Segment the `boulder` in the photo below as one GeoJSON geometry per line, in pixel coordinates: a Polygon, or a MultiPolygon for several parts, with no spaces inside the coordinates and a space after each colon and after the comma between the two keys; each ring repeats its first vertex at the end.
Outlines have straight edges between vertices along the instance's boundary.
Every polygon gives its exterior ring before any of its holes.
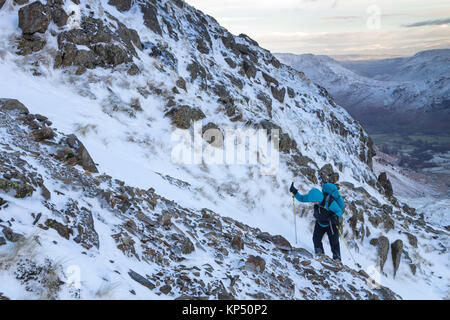
{"type": "Polygon", "coordinates": [[[62,27],[66,25],[69,17],[65,11],[60,7],[53,7],[51,11],[51,17],[53,21],[58,27],[62,27]]]}
{"type": "Polygon", "coordinates": [[[184,129],[189,129],[191,125],[191,121],[197,121],[206,117],[200,109],[196,108],[192,108],[186,105],[181,106],[176,106],[166,113],[166,116],[169,116],[171,118],[172,122],[177,128],[184,129]]]}
{"type": "Polygon", "coordinates": [[[292,250],[292,247],[289,241],[282,236],[280,235],[276,235],[271,237],[271,241],[278,249],[283,250],[289,251],[292,250]]]}
{"type": "Polygon", "coordinates": [[[382,191],[388,198],[393,196],[393,190],[392,185],[387,176],[386,172],[381,172],[379,175],[377,180],[382,190],[382,191]]]}
{"type": "Polygon", "coordinates": [[[31,133],[32,136],[35,141],[51,140],[52,139],[55,137],[55,133],[54,132],[51,128],[44,126],[42,128],[35,130],[31,133]]]}
{"type": "Polygon", "coordinates": [[[263,273],[265,269],[266,261],[262,258],[263,257],[250,255],[247,260],[245,264],[246,267],[253,271],[260,272],[258,273],[263,273]]]}
{"type": "Polygon", "coordinates": [[[15,233],[11,228],[7,227],[3,227],[3,229],[2,231],[5,237],[5,238],[11,242],[17,242],[25,240],[25,237],[21,234],[15,233]]]}
{"type": "Polygon", "coordinates": [[[237,251],[243,250],[244,248],[244,242],[243,242],[241,237],[237,236],[234,236],[232,239],[231,243],[231,247],[237,251]]]}
{"type": "Polygon", "coordinates": [[[22,30],[23,34],[33,34],[37,32],[41,33],[45,33],[49,25],[50,21],[50,14],[48,8],[39,1],[36,1],[19,9],[19,26],[22,30]]]}
{"type": "Polygon", "coordinates": [[[46,42],[45,40],[38,36],[34,35],[32,35],[24,34],[22,38],[20,38],[17,44],[17,49],[19,50],[15,53],[21,55],[28,55],[39,51],[45,46],[46,42]]]}
{"type": "Polygon", "coordinates": [[[28,110],[22,103],[15,99],[0,99],[0,110],[9,111],[14,111],[14,110],[22,114],[29,114],[29,112],[28,110]]]}
{"type": "Polygon", "coordinates": [[[418,246],[418,242],[417,237],[412,234],[408,233],[405,234],[407,235],[409,244],[415,248],[419,247],[418,246]]]}
{"type": "Polygon", "coordinates": [[[75,150],[74,156],[76,157],[77,161],[78,164],[82,166],[84,170],[94,173],[98,173],[98,170],[93,160],[89,154],[87,150],[78,138],[73,134],[72,134],[68,136],[67,135],[66,141],[67,145],[71,147],[71,148],[75,150]]]}
{"type": "Polygon", "coordinates": [[[384,236],[380,236],[377,240],[377,254],[379,262],[380,270],[383,271],[383,269],[385,262],[386,262],[389,250],[389,242],[388,238],[384,236]]]}
{"type": "Polygon", "coordinates": [[[155,285],[148,280],[147,279],[136,272],[130,269],[128,273],[129,276],[135,281],[146,287],[151,290],[155,289],[155,285]]]}
{"type": "Polygon", "coordinates": [[[391,252],[393,261],[394,273],[394,277],[395,277],[401,261],[401,257],[403,250],[403,244],[402,240],[398,239],[391,244],[391,252]]]}

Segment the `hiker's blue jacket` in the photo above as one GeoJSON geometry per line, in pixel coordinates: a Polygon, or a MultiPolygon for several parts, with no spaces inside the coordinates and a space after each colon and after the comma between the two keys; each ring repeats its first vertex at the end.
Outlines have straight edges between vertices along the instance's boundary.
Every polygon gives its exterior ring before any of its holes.
{"type": "MultiPolygon", "coordinates": [[[[339,217],[342,215],[345,204],[335,184],[329,183],[325,183],[322,187],[322,191],[316,188],[311,189],[308,194],[302,195],[298,192],[295,196],[296,199],[301,202],[322,202],[324,195],[323,193],[327,193],[331,195],[334,201],[332,201],[330,205],[325,204],[325,208],[334,213],[339,217]]],[[[323,227],[327,227],[328,225],[318,224],[323,227]]]]}

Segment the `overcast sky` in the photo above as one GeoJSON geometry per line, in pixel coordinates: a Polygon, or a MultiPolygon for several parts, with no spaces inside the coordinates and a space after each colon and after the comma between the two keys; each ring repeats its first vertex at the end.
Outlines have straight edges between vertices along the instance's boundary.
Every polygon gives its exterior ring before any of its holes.
{"type": "Polygon", "coordinates": [[[263,47],[273,52],[308,53],[332,55],[348,55],[352,54],[375,55],[392,55],[407,56],[423,50],[441,48],[450,48],[450,0],[444,0],[324,0],[187,0],[187,2],[203,12],[212,16],[223,26],[234,34],[246,33],[263,47]]]}

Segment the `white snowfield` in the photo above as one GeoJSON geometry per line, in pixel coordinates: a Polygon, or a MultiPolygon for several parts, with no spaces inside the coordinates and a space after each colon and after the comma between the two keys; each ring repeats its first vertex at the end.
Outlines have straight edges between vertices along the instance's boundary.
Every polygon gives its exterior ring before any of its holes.
{"type": "MultiPolygon", "coordinates": [[[[339,182],[346,182],[365,189],[371,196],[369,211],[364,213],[363,205],[355,208],[366,217],[362,229],[365,236],[357,239],[348,223],[353,214],[348,208],[344,213],[344,235],[354,258],[369,275],[404,299],[441,299],[450,297],[449,239],[443,222],[432,226],[441,232],[439,236],[427,232],[425,226],[401,224],[405,221],[394,215],[395,228],[387,231],[366,221],[369,215],[381,216],[381,208],[374,205],[392,205],[387,198],[369,183],[376,181],[376,176],[367,163],[361,160],[361,153],[367,158],[367,134],[342,107],[332,104],[317,86],[302,74],[283,64],[278,68],[269,62],[273,56],[269,52],[251,43],[244,37],[234,37],[236,43],[244,44],[257,54],[257,73],[251,78],[238,72],[242,61],[241,55],[232,53],[220,39],[227,33],[214,19],[185,4],[182,9],[172,0],[157,1],[158,21],[163,26],[161,36],[146,27],[139,7],[135,5],[128,11],[121,12],[105,1],[82,1],[78,6],[67,0],[63,8],[67,11],[75,9],[87,16],[89,12],[109,25],[117,25],[112,16],[138,32],[142,44],[155,44],[169,51],[176,59],[175,65],[169,65],[161,57],[151,57],[147,46],[132,59],[141,72],[131,77],[125,67],[88,69],[81,75],[75,75],[75,66],[58,69],[53,68],[55,52],[59,49],[55,35],[70,26],[59,28],[52,22],[43,36],[46,41],[44,49],[26,56],[16,55],[16,38],[21,35],[17,17],[20,6],[14,5],[12,0],[7,0],[0,12],[0,98],[16,99],[23,103],[32,114],[42,114],[52,122],[51,127],[64,134],[76,134],[96,164],[100,174],[89,174],[95,178],[102,174],[124,181],[126,185],[146,190],[153,187],[156,193],[180,206],[196,212],[205,208],[271,234],[283,236],[294,246],[313,252],[312,237],[313,226],[312,205],[296,203],[297,244],[295,240],[292,198],[288,191],[292,180],[302,193],[319,186],[289,166],[293,154],[280,152],[280,162],[276,175],[261,175],[260,165],[215,165],[177,164],[172,161],[171,152],[177,142],[170,139],[175,129],[166,113],[166,106],[171,96],[177,105],[187,105],[201,109],[205,116],[203,124],[214,123],[221,129],[246,129],[247,120],[256,123],[269,119],[295,142],[300,153],[314,161],[308,165],[316,171],[328,163],[339,176],[339,182]],[[391,243],[400,238],[418,270],[413,275],[408,261],[403,254],[397,274],[393,278],[393,263],[390,250],[382,274],[375,276],[373,266],[377,266],[377,248],[370,244],[370,239],[384,235],[391,243]],[[231,121],[211,89],[217,83],[223,83],[242,114],[242,121],[231,121]],[[187,19],[187,14],[199,24],[199,16],[206,20],[212,43],[208,53],[199,53],[195,39],[200,38],[198,29],[187,19]],[[263,77],[263,72],[276,79],[280,88],[291,88],[294,92],[293,98],[286,92],[283,103],[272,96],[270,86],[263,77]],[[187,66],[194,60],[208,71],[208,78],[191,81],[187,66]],[[256,96],[262,91],[272,98],[271,116],[256,96]],[[180,76],[186,80],[186,90],[182,89],[176,95],[172,90],[180,76]],[[171,38],[164,19],[177,26],[178,40],[171,38]],[[342,136],[332,125],[333,118],[337,120],[348,133],[342,136]],[[417,236],[418,248],[409,245],[406,231],[417,236]],[[242,81],[242,89],[231,84],[229,74],[242,81]],[[142,111],[131,110],[129,106],[137,98],[142,111]],[[224,60],[230,56],[239,66],[233,68],[224,60]],[[189,184],[174,183],[168,176],[189,184]],[[141,88],[146,88],[147,94],[142,94],[141,88]]],[[[183,294],[174,288],[170,295],[161,294],[158,289],[150,290],[131,279],[127,274],[130,268],[143,276],[162,271],[156,264],[125,255],[112,237],[126,220],[105,209],[98,203],[54,179],[51,173],[37,160],[28,155],[25,160],[43,176],[45,184],[52,194],[51,202],[59,211],[71,197],[91,209],[100,246],[86,250],[73,241],[64,239],[54,230],[43,231],[32,224],[31,212],[63,222],[44,206],[42,197],[35,192],[32,197],[19,200],[0,191],[0,195],[10,205],[0,211],[1,226],[6,226],[8,221],[14,220],[14,231],[25,235],[28,240],[38,234],[41,245],[30,248],[30,258],[42,261],[47,258],[62,268],[67,279],[80,279],[78,291],[63,290],[54,297],[61,299],[173,299],[183,294]]],[[[244,253],[231,253],[222,267],[208,251],[201,250],[191,236],[196,251],[186,255],[182,264],[193,267],[208,264],[214,267],[213,277],[218,280],[227,279],[228,271],[240,275],[238,299],[251,299],[244,289],[251,293],[255,283],[241,274],[243,254],[259,253],[248,247],[244,253]]],[[[16,245],[10,242],[0,247],[0,293],[12,299],[36,299],[41,297],[37,288],[27,290],[17,278],[13,267],[2,271],[1,260],[10,255],[16,245]]],[[[292,266],[278,269],[268,265],[272,254],[267,251],[264,255],[268,269],[281,272],[293,279],[294,291],[288,298],[304,299],[304,292],[314,291],[315,299],[331,299],[327,290],[298,275],[292,266]]],[[[331,275],[333,288],[351,285],[359,292],[368,285],[348,271],[331,275]]],[[[348,206],[353,201],[368,202],[359,191],[342,187],[342,195],[348,206]]],[[[342,264],[358,271],[347,249],[341,241],[342,264]]],[[[5,154],[11,141],[5,128],[0,128],[0,151],[5,154]]],[[[322,272],[319,261],[312,259],[311,266],[322,272]]],[[[330,254],[328,240],[324,237],[325,253],[330,254]]],[[[268,298],[287,298],[270,296],[270,287],[264,292],[268,298]]],[[[166,267],[172,271],[179,265],[172,264],[166,267]]],[[[139,244],[137,235],[131,237],[139,244]]],[[[142,248],[136,253],[142,257],[142,248]]],[[[209,145],[203,140],[204,149],[209,145]]]]}

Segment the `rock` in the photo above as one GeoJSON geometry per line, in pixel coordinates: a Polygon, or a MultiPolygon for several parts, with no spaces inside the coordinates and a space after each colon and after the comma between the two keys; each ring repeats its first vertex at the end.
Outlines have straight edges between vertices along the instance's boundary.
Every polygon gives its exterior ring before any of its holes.
{"type": "Polygon", "coordinates": [[[15,0],[13,1],[15,5],[19,5],[20,6],[27,4],[29,1],[30,0],[15,0]]]}
{"type": "Polygon", "coordinates": [[[30,35],[24,34],[22,38],[21,37],[17,45],[18,52],[17,50],[16,54],[21,55],[28,55],[41,50],[45,46],[46,42],[45,40],[44,40],[40,37],[36,35],[30,35]]]}
{"type": "Polygon", "coordinates": [[[307,250],[303,248],[292,248],[291,252],[290,250],[289,253],[291,255],[297,255],[305,257],[309,259],[311,259],[315,256],[312,253],[307,250]]]}
{"type": "Polygon", "coordinates": [[[289,251],[292,250],[292,247],[288,240],[287,240],[283,237],[280,235],[276,235],[271,237],[271,241],[277,248],[281,250],[285,250],[289,251]]]}
{"type": "Polygon", "coordinates": [[[187,237],[184,237],[184,238],[181,244],[181,253],[186,254],[188,254],[194,251],[195,249],[194,245],[191,240],[187,237]]]}
{"type": "Polygon", "coordinates": [[[77,163],[82,166],[85,170],[94,173],[98,173],[98,170],[95,164],[84,145],[78,139],[74,134],[70,134],[72,135],[67,136],[66,142],[69,146],[75,150],[75,156],[77,160],[77,163]]]}
{"type": "Polygon", "coordinates": [[[407,234],[409,244],[415,248],[419,247],[418,246],[418,242],[417,237],[409,233],[406,233],[406,236],[407,234]]]}
{"type": "Polygon", "coordinates": [[[8,227],[4,227],[2,231],[6,239],[10,241],[11,242],[19,242],[25,240],[25,237],[21,234],[16,233],[12,231],[12,229],[8,227]]]}
{"type": "Polygon", "coordinates": [[[1,237],[0,238],[0,246],[7,244],[6,243],[6,242],[5,238],[1,237]]]}
{"type": "Polygon", "coordinates": [[[128,273],[129,276],[134,280],[144,286],[151,290],[155,289],[155,285],[145,278],[139,274],[134,271],[130,269],[128,273]]]}
{"type": "Polygon", "coordinates": [[[233,69],[236,68],[237,65],[234,60],[229,57],[228,57],[226,58],[225,59],[225,60],[229,66],[233,69]]]}
{"type": "Polygon", "coordinates": [[[177,87],[186,91],[186,81],[181,77],[180,76],[176,82],[176,85],[177,87]]]}
{"type": "Polygon", "coordinates": [[[264,259],[262,258],[263,257],[250,255],[247,260],[245,264],[245,266],[252,270],[260,273],[264,272],[266,263],[264,259]]]}
{"type": "Polygon", "coordinates": [[[288,87],[287,86],[287,91],[289,98],[293,99],[295,96],[295,92],[292,88],[288,87]]]}
{"type": "Polygon", "coordinates": [[[267,111],[270,118],[272,118],[272,100],[269,95],[265,94],[264,92],[260,91],[257,96],[257,97],[264,105],[267,111]]]}
{"type": "Polygon", "coordinates": [[[56,7],[51,9],[51,17],[54,23],[60,28],[66,25],[69,17],[65,11],[60,7],[56,7]]]}
{"type": "Polygon", "coordinates": [[[9,111],[17,111],[22,114],[29,114],[29,112],[28,110],[22,103],[15,99],[3,99],[1,100],[0,101],[0,110],[9,111]]]}
{"type": "Polygon", "coordinates": [[[324,178],[326,182],[336,184],[339,180],[339,175],[336,171],[335,173],[331,164],[326,164],[319,170],[319,174],[320,172],[324,178]]]}
{"type": "Polygon", "coordinates": [[[272,236],[267,232],[261,232],[259,233],[258,233],[256,237],[261,240],[265,242],[271,242],[271,240],[272,236]]]}
{"type": "Polygon", "coordinates": [[[191,82],[195,80],[198,76],[202,79],[205,79],[207,75],[206,71],[201,65],[194,61],[193,60],[186,68],[186,69],[190,74],[190,76],[191,82]]]}
{"type": "Polygon", "coordinates": [[[237,251],[243,250],[244,248],[244,242],[243,242],[241,237],[237,236],[234,236],[231,242],[231,247],[237,251]]]}
{"type": "Polygon", "coordinates": [[[377,240],[377,252],[380,268],[381,271],[383,271],[383,268],[386,261],[389,250],[389,242],[388,238],[384,236],[380,236],[377,240]]]}
{"type": "Polygon", "coordinates": [[[36,1],[28,5],[19,9],[19,26],[22,30],[23,34],[33,34],[37,32],[41,33],[45,33],[49,25],[50,21],[50,15],[46,6],[44,6],[40,1],[36,1]]]}
{"type": "Polygon", "coordinates": [[[43,185],[41,187],[41,194],[44,198],[46,200],[50,200],[51,196],[51,194],[49,190],[43,185]]]}
{"type": "Polygon", "coordinates": [[[165,285],[161,287],[160,286],[160,291],[165,294],[167,294],[165,295],[169,294],[172,289],[170,285],[165,285]]]}
{"type": "Polygon", "coordinates": [[[133,0],[109,0],[108,3],[110,5],[114,6],[121,12],[129,11],[131,9],[133,0]]]}
{"type": "Polygon", "coordinates": [[[250,62],[248,60],[244,60],[242,64],[242,70],[246,76],[250,79],[254,78],[256,75],[257,70],[255,66],[250,62]]]}
{"type": "Polygon", "coordinates": [[[140,4],[141,11],[143,14],[144,21],[144,25],[151,30],[159,35],[163,34],[162,33],[157,17],[157,10],[155,6],[149,1],[145,3],[140,4]]]}
{"type": "Polygon", "coordinates": [[[284,101],[285,93],[286,93],[286,89],[284,87],[280,89],[274,86],[271,86],[271,91],[274,98],[276,99],[281,103],[285,102],[284,101]]]}
{"type": "Polygon", "coordinates": [[[132,63],[129,69],[128,68],[127,74],[132,76],[136,75],[140,73],[140,71],[136,64],[132,63]]]}
{"type": "Polygon", "coordinates": [[[217,125],[211,122],[210,121],[207,125],[203,126],[202,131],[202,136],[205,141],[215,147],[219,148],[223,146],[223,142],[224,138],[223,137],[223,133],[222,133],[217,125]]]}
{"type": "Polygon", "coordinates": [[[184,129],[189,129],[191,125],[191,121],[197,121],[206,117],[200,109],[196,108],[192,108],[186,105],[174,107],[165,114],[171,118],[172,122],[177,128],[184,129]]]}
{"type": "Polygon", "coordinates": [[[393,196],[393,192],[392,185],[387,176],[386,172],[381,172],[379,175],[377,180],[382,189],[382,191],[388,198],[393,196]]]}
{"type": "Polygon", "coordinates": [[[271,86],[269,85],[273,84],[277,87],[279,84],[279,83],[276,79],[272,77],[268,74],[264,72],[262,72],[262,75],[263,77],[266,82],[267,86],[271,86]]]}
{"type": "Polygon", "coordinates": [[[34,140],[37,141],[50,140],[54,138],[55,137],[55,133],[54,132],[51,128],[45,126],[40,129],[33,131],[31,134],[34,140]]]}
{"type": "Polygon", "coordinates": [[[2,8],[6,0],[0,0],[0,10],[2,8]]]}
{"type": "Polygon", "coordinates": [[[401,261],[401,255],[403,251],[403,244],[402,240],[398,239],[391,244],[391,252],[393,261],[394,271],[394,277],[395,277],[401,261]]]}
{"type": "Polygon", "coordinates": [[[69,240],[71,234],[73,234],[73,231],[68,227],[60,223],[55,220],[51,219],[47,219],[45,222],[45,224],[46,226],[55,230],[56,230],[59,235],[64,238],[68,240],[69,240]]]}

